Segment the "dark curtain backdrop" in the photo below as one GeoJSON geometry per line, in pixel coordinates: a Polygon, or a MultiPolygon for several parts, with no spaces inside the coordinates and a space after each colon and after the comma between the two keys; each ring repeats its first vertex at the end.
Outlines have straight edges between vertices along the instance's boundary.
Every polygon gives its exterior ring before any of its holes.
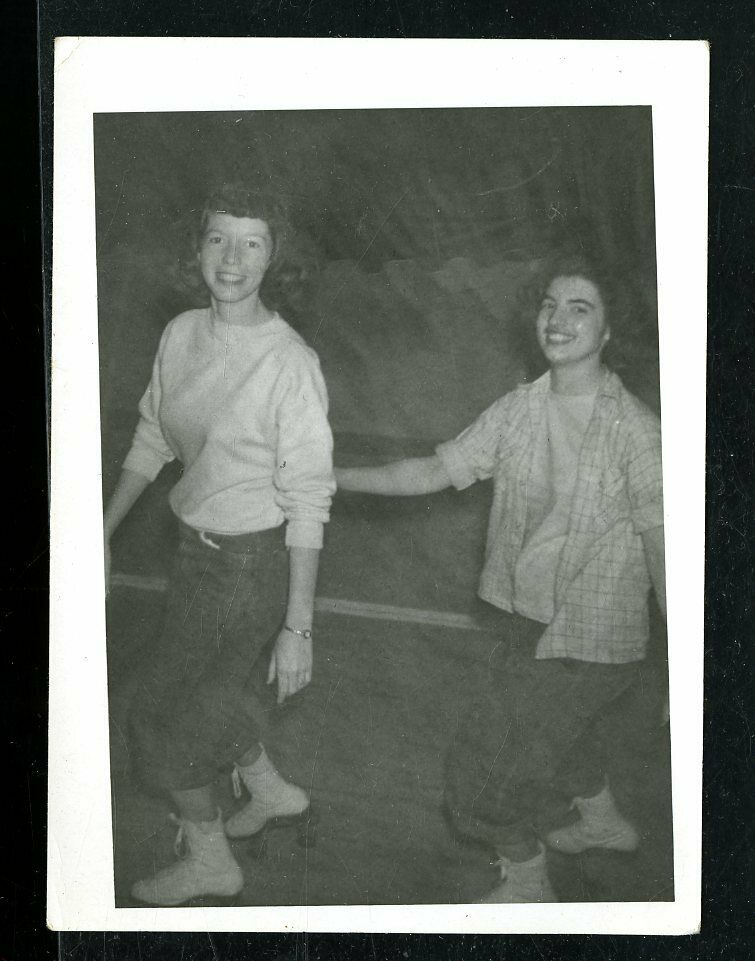
{"type": "MultiPolygon", "coordinates": [[[[574,108],[324,111],[97,115],[94,123],[103,427],[106,483],[125,451],[160,332],[171,317],[191,304],[172,281],[178,230],[187,211],[198,208],[210,184],[225,178],[271,181],[290,201],[303,245],[321,264],[310,299],[289,318],[319,352],[331,395],[331,418],[337,436],[427,443],[450,436],[525,375],[516,327],[516,292],[548,251],[566,241],[600,249],[633,275],[651,333],[655,328],[655,257],[651,112],[646,107],[574,108]]],[[[657,337],[651,336],[642,364],[629,373],[630,388],[657,406],[657,337]]]]}

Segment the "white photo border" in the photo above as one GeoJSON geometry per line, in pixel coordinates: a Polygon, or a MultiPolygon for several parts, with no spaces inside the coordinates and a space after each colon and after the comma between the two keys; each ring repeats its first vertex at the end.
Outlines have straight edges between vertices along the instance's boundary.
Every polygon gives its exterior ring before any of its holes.
{"type": "Polygon", "coordinates": [[[708,98],[709,49],[704,41],[586,41],[64,37],[55,42],[53,230],[51,586],[48,883],[48,923],[54,930],[84,930],[688,934],[700,929],[702,756],[708,98]],[[645,105],[652,107],[654,157],[670,680],[675,902],[591,904],[330,906],[132,909],[114,906],[104,605],[93,132],[94,113],[453,107],[598,106],[645,105]]]}

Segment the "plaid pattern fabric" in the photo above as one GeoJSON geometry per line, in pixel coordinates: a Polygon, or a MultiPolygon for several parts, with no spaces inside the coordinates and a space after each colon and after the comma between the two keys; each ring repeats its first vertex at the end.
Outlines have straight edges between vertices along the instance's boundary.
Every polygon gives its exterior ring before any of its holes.
{"type": "MultiPolygon", "coordinates": [[[[537,658],[564,657],[599,663],[626,663],[644,658],[648,637],[648,594],[650,582],[640,534],[663,524],[660,424],[656,416],[625,389],[617,376],[608,371],[596,398],[595,407],[581,450],[567,538],[557,570],[554,617],[538,643],[537,658]]],[[[549,374],[528,385],[522,386],[497,401],[457,438],[436,448],[454,486],[461,490],[479,480],[494,478],[494,494],[488,530],[485,561],[479,588],[479,597],[504,610],[513,611],[515,563],[524,542],[528,492],[536,439],[545,419],[549,374]]]]}

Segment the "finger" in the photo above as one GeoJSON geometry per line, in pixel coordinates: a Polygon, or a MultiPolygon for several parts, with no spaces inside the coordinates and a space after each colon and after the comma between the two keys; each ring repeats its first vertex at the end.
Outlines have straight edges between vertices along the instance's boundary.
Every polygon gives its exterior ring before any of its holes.
{"type": "Polygon", "coordinates": [[[310,684],[312,679],[312,670],[310,667],[305,673],[305,678],[304,685],[306,686],[310,684]]]}
{"type": "Polygon", "coordinates": [[[278,678],[278,693],[277,702],[279,705],[283,703],[285,699],[289,696],[290,690],[289,675],[285,673],[279,673],[278,678]]]}
{"type": "Polygon", "coordinates": [[[271,657],[269,667],[267,679],[267,685],[272,684],[274,680],[276,675],[275,664],[275,653],[271,657]]]}

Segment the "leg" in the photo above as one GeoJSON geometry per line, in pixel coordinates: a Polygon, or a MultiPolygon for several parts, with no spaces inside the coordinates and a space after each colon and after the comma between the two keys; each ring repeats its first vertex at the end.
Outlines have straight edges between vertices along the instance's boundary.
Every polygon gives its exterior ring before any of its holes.
{"type": "Polygon", "coordinates": [[[265,647],[278,628],[286,590],[286,556],[280,535],[280,550],[275,549],[276,541],[265,531],[257,551],[243,556],[208,548],[191,536],[184,538],[172,576],[163,636],[148,653],[130,716],[131,754],[139,777],[145,784],[171,793],[187,791],[210,783],[224,770],[229,770],[238,759],[254,762],[260,754],[259,740],[271,700],[254,667],[265,647]]]}
{"type": "MultiPolygon", "coordinates": [[[[225,829],[228,837],[247,837],[258,834],[268,825],[280,826],[289,823],[299,823],[310,820],[309,808],[310,804],[308,795],[303,789],[286,781],[278,772],[261,745],[255,745],[254,749],[248,750],[234,767],[233,776],[234,793],[237,798],[241,798],[241,782],[250,794],[250,800],[226,820],[225,829]]],[[[308,843],[312,843],[311,838],[307,838],[308,843]]]]}
{"type": "Polygon", "coordinates": [[[447,804],[456,828],[461,833],[493,846],[502,858],[509,879],[494,894],[494,900],[548,900],[544,857],[534,829],[535,814],[567,755],[589,727],[595,715],[620,694],[629,681],[622,665],[616,667],[561,660],[535,660],[536,638],[515,639],[500,666],[493,666],[491,687],[462,725],[448,761],[447,804]]]}
{"type": "Polygon", "coordinates": [[[179,791],[172,791],[171,795],[178,811],[181,819],[196,822],[213,821],[217,814],[217,808],[214,802],[212,789],[209,785],[204,787],[179,791]]]}
{"type": "Polygon", "coordinates": [[[222,768],[239,756],[254,757],[259,751],[256,700],[250,686],[250,673],[257,657],[277,626],[280,606],[278,592],[285,579],[280,577],[282,564],[263,564],[264,558],[253,558],[205,549],[184,541],[171,584],[164,634],[145,664],[138,696],[131,711],[132,750],[144,780],[169,792],[178,810],[179,839],[185,843],[186,857],[148,879],[134,885],[133,896],[151,904],[173,905],[207,895],[226,897],[235,895],[244,883],[230,849],[210,786],[222,768]]]}
{"type": "Polygon", "coordinates": [[[175,847],[180,859],[149,878],[138,882],[132,887],[132,896],[138,900],[157,906],[174,906],[209,896],[222,899],[234,897],[243,887],[243,875],[231,852],[224,830],[219,811],[214,803],[211,786],[171,792],[180,814],[175,820],[179,827],[175,847]]]}
{"type": "Polygon", "coordinates": [[[575,854],[593,848],[625,852],[632,852],[639,846],[640,838],[638,831],[622,814],[610,786],[611,782],[610,772],[618,752],[631,742],[641,742],[643,721],[637,708],[643,701],[643,662],[625,668],[631,679],[625,691],[599,714],[574,746],[557,777],[557,781],[572,800],[571,805],[577,816],[571,822],[548,830],[545,836],[546,844],[562,853],[575,854]]]}

